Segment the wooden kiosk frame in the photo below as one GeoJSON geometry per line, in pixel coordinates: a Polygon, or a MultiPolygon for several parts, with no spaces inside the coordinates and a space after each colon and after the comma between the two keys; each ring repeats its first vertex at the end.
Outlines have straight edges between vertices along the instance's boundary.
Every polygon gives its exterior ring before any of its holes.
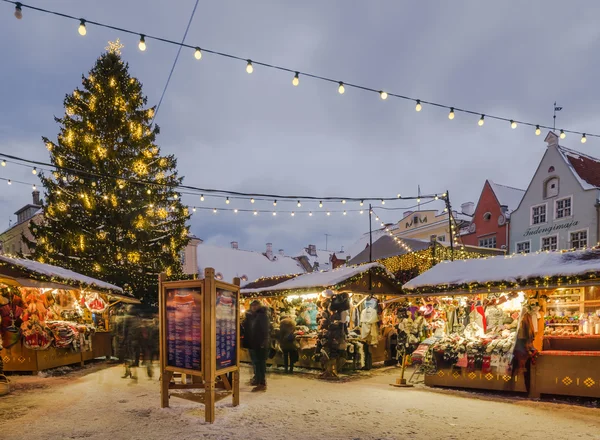
{"type": "Polygon", "coordinates": [[[224,389],[232,396],[232,406],[239,406],[240,319],[239,313],[240,295],[240,278],[235,278],[232,284],[215,280],[215,272],[213,268],[206,268],[203,280],[166,281],[166,276],[161,273],[159,281],[160,361],[161,408],[169,407],[169,390],[178,389],[204,389],[203,400],[205,407],[205,421],[211,423],[215,421],[216,388],[224,389]],[[195,289],[198,294],[194,306],[200,318],[199,341],[193,341],[200,351],[198,355],[200,360],[198,368],[187,368],[169,364],[169,338],[177,338],[177,334],[170,334],[168,326],[167,301],[168,297],[167,292],[176,289],[195,289]],[[218,367],[217,339],[222,331],[217,322],[217,298],[223,292],[230,292],[234,300],[233,309],[235,313],[235,325],[228,328],[227,338],[234,341],[233,354],[230,365],[218,367]],[[181,373],[192,378],[191,383],[174,383],[174,373],[181,373]]]}

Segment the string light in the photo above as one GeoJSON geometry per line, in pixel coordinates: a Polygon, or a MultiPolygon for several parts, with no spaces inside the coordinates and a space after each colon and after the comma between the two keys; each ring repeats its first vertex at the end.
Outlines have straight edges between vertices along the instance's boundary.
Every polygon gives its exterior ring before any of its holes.
{"type": "Polygon", "coordinates": [[[277,206],[277,200],[274,200],[273,202],[273,206],[277,206]]]}
{"type": "Polygon", "coordinates": [[[141,34],[138,46],[140,51],[144,51],[146,50],[145,35],[141,34]]]}
{"type": "Polygon", "coordinates": [[[401,198],[401,194],[399,192],[397,195],[398,200],[399,199],[401,198]]]}
{"type": "Polygon", "coordinates": [[[322,208],[323,206],[323,204],[321,200],[319,203],[319,208],[322,208]]]}
{"type": "Polygon", "coordinates": [[[362,199],[360,202],[360,206],[363,206],[364,205],[364,201],[362,199]]]}
{"type": "Polygon", "coordinates": [[[7,181],[8,185],[12,185],[12,183],[10,179],[7,181]]]}
{"type": "Polygon", "coordinates": [[[217,214],[215,213],[217,213],[217,209],[215,208],[213,208],[213,213],[217,214]]]}
{"type": "Polygon", "coordinates": [[[274,216],[276,216],[277,214],[274,210],[272,214],[274,216]]]}
{"type": "Polygon", "coordinates": [[[192,209],[193,212],[196,212],[196,208],[194,206],[192,209]]]}
{"type": "Polygon", "coordinates": [[[309,216],[312,216],[313,214],[311,210],[309,213],[309,216]]]}
{"type": "MultiPolygon", "coordinates": [[[[22,19],[22,7],[26,7],[41,12],[80,22],[87,22],[84,19],[60,12],[45,9],[8,0],[3,0],[7,2],[15,4],[15,10],[14,14],[17,19],[22,19]]],[[[422,107],[421,100],[408,97],[401,94],[389,94],[386,92],[362,85],[356,84],[348,84],[348,86],[370,92],[379,93],[382,98],[392,96],[397,98],[416,102],[415,111],[421,111],[422,107]]],[[[114,30],[133,34],[137,34],[138,32],[128,29],[121,28],[113,25],[101,23],[97,21],[93,21],[94,25],[114,30]]],[[[165,43],[193,49],[199,49],[184,43],[157,36],[150,37],[165,43]]],[[[220,56],[240,60],[245,60],[235,55],[222,52],[216,50],[204,49],[204,51],[220,56]]],[[[443,104],[425,101],[425,103],[431,105],[442,108],[449,108],[452,115],[448,114],[450,119],[454,118],[454,107],[449,107],[443,104]]],[[[266,67],[279,70],[292,72],[292,70],[283,66],[272,65],[261,63],[260,64],[266,67]]],[[[333,82],[333,79],[309,73],[301,73],[323,81],[333,82]]],[[[139,47],[143,52],[146,48],[145,39],[145,34],[140,34],[140,40],[139,47]]],[[[345,93],[345,84],[340,81],[335,81],[339,83],[338,92],[345,93]]],[[[488,118],[506,121],[506,118],[498,116],[487,115],[488,118]]],[[[295,75],[292,81],[294,85],[297,85],[296,77],[302,72],[295,71],[295,75]]],[[[459,109],[458,111],[472,114],[477,112],[466,109],[459,109]]],[[[562,130],[564,133],[569,132],[577,134],[583,133],[570,130],[562,130]]],[[[552,127],[544,126],[540,126],[540,128],[552,129],[552,127]]],[[[600,135],[592,134],[586,134],[595,137],[600,137],[600,135]]],[[[520,122],[532,126],[535,124],[526,122],[520,122]]],[[[246,60],[251,65],[251,60],[246,60]]]]}
{"type": "Polygon", "coordinates": [[[238,209],[236,207],[234,210],[234,213],[238,214],[236,213],[238,213],[238,209]]]}
{"type": "Polygon", "coordinates": [[[200,60],[202,57],[202,53],[200,48],[198,47],[195,48],[194,57],[198,60],[200,60]]]}
{"type": "Polygon", "coordinates": [[[246,72],[249,74],[253,73],[253,67],[252,62],[251,60],[247,60],[246,72]]]}
{"type": "Polygon", "coordinates": [[[455,116],[454,109],[452,106],[450,109],[449,115],[448,113],[448,118],[451,120],[453,120],[455,116]]]}
{"type": "Polygon", "coordinates": [[[87,32],[85,22],[85,20],[83,19],[80,20],[80,25],[78,29],[78,31],[81,36],[85,36],[87,32]]]}
{"type": "Polygon", "coordinates": [[[536,125],[535,134],[537,136],[539,136],[541,134],[541,130],[539,125],[536,125]]]}
{"type": "Polygon", "coordinates": [[[361,216],[364,212],[364,210],[360,210],[359,214],[360,212],[361,216]]]}
{"type": "Polygon", "coordinates": [[[331,214],[331,212],[329,211],[327,211],[327,216],[330,216],[331,214]]]}
{"type": "Polygon", "coordinates": [[[381,202],[382,205],[385,205],[385,200],[382,199],[381,202]]]}
{"type": "Polygon", "coordinates": [[[517,128],[517,124],[514,120],[510,120],[510,125],[512,129],[516,129],[517,128]]]}
{"type": "Polygon", "coordinates": [[[300,201],[300,199],[297,203],[297,207],[301,207],[302,205],[300,201]]]}
{"type": "Polygon", "coordinates": [[[200,197],[200,201],[204,201],[205,200],[204,195],[201,195],[200,197]]]}
{"type": "Polygon", "coordinates": [[[251,198],[250,201],[253,205],[255,202],[254,198],[251,198]]]}
{"type": "Polygon", "coordinates": [[[258,214],[259,213],[255,210],[253,213],[254,216],[257,216],[258,214]]]}
{"type": "Polygon", "coordinates": [[[340,202],[343,204],[347,203],[346,202],[346,200],[344,199],[340,202]]]}
{"type": "Polygon", "coordinates": [[[36,167],[33,167],[32,172],[33,175],[37,175],[37,171],[36,167]]]}
{"type": "Polygon", "coordinates": [[[3,160],[2,159],[1,166],[5,167],[6,166],[6,162],[7,161],[3,160]]]}
{"type": "Polygon", "coordinates": [[[379,92],[382,100],[386,100],[388,97],[388,96],[387,92],[383,91],[381,91],[379,92]]]}
{"type": "Polygon", "coordinates": [[[226,204],[230,204],[230,202],[229,197],[227,197],[225,202],[226,204]]]}
{"type": "Polygon", "coordinates": [[[36,188],[36,185],[34,184],[33,183],[32,188],[35,192],[36,188]]]}
{"type": "Polygon", "coordinates": [[[299,84],[299,72],[295,72],[294,78],[293,78],[292,82],[293,86],[298,86],[299,84]]]}
{"type": "Polygon", "coordinates": [[[561,129],[560,132],[560,139],[565,139],[566,137],[566,132],[565,134],[564,130],[561,129]]]}
{"type": "Polygon", "coordinates": [[[292,210],[291,215],[293,218],[295,215],[295,214],[292,210]]]}
{"type": "Polygon", "coordinates": [[[347,214],[346,210],[344,210],[343,213],[344,216],[348,215],[347,214]]]}
{"type": "Polygon", "coordinates": [[[587,140],[585,132],[582,136],[581,141],[581,143],[586,143],[587,140]]]}
{"type": "Polygon", "coordinates": [[[22,19],[22,12],[21,3],[17,2],[15,8],[14,15],[18,20],[22,19]]]}
{"type": "Polygon", "coordinates": [[[479,126],[483,126],[484,124],[484,115],[481,115],[480,120],[479,118],[478,124],[479,126]]]}

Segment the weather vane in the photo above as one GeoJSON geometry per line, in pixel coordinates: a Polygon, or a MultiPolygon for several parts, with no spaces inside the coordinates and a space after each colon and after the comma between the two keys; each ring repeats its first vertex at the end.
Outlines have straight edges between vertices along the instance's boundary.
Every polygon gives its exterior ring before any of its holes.
{"type": "Polygon", "coordinates": [[[557,104],[558,103],[554,102],[554,107],[553,124],[553,131],[555,131],[556,127],[556,112],[560,111],[564,108],[561,106],[557,106],[557,104]]]}
{"type": "Polygon", "coordinates": [[[124,46],[125,45],[121,44],[119,39],[117,37],[117,40],[113,42],[114,41],[109,41],[107,47],[105,47],[105,50],[110,53],[113,53],[117,55],[121,55],[121,50],[124,46]]]}

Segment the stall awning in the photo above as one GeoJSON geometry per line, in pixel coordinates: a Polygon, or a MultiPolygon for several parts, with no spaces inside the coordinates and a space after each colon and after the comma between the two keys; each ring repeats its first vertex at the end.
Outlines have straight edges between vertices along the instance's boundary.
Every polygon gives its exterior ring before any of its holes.
{"type": "Polygon", "coordinates": [[[532,254],[524,254],[455,261],[444,261],[403,285],[403,290],[410,292],[429,293],[462,291],[466,292],[494,288],[548,288],[588,283],[592,280],[600,279],[600,249],[565,252],[544,252],[532,254]]]}
{"type": "Polygon", "coordinates": [[[0,255],[0,281],[6,284],[21,287],[26,287],[47,288],[68,290],[77,289],[85,289],[105,293],[125,302],[140,303],[137,299],[123,291],[120,287],[59,267],[30,260],[0,255]]]}
{"type": "Polygon", "coordinates": [[[394,276],[378,263],[370,263],[365,265],[346,267],[324,272],[317,272],[301,275],[276,285],[267,287],[241,290],[242,295],[247,297],[254,296],[275,296],[308,292],[320,292],[326,289],[352,291],[358,293],[400,294],[400,287],[394,276]],[[371,277],[371,281],[369,284],[369,272],[371,277]]]}

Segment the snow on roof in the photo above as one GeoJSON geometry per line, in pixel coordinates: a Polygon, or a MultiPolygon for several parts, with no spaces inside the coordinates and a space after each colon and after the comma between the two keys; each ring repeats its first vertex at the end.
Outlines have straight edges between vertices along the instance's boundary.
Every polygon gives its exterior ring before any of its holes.
{"type": "MultiPolygon", "coordinates": [[[[393,238],[386,234],[380,237],[375,241],[373,243],[373,247],[371,251],[372,255],[372,260],[378,260],[388,258],[395,256],[407,254],[409,251],[399,244],[393,238]]],[[[420,251],[429,248],[430,242],[425,240],[421,240],[408,238],[401,238],[400,240],[412,251],[420,251]]],[[[347,263],[351,265],[364,263],[369,261],[369,249],[367,248],[355,256],[347,263]]]]}
{"type": "Polygon", "coordinates": [[[526,286],[528,281],[537,278],[553,277],[582,276],[591,273],[600,272],[600,250],[585,250],[570,252],[555,252],[491,257],[483,259],[460,260],[451,262],[444,261],[403,285],[403,289],[414,290],[445,286],[450,290],[469,284],[505,283],[517,283],[522,286],[526,286]]]}
{"type": "Polygon", "coordinates": [[[5,256],[0,254],[0,262],[4,262],[13,266],[17,269],[22,268],[29,272],[49,277],[55,278],[54,282],[58,283],[62,282],[74,282],[82,287],[96,288],[123,294],[123,290],[119,287],[75,272],[70,270],[59,267],[30,260],[5,256]]]}
{"type": "Polygon", "coordinates": [[[338,259],[345,259],[346,251],[336,251],[328,250],[316,249],[316,255],[310,255],[307,248],[305,248],[296,256],[303,256],[307,258],[311,266],[314,267],[317,262],[320,270],[327,270],[331,268],[330,260],[334,253],[338,259]]]}
{"type": "Polygon", "coordinates": [[[223,281],[230,282],[236,277],[248,279],[242,284],[256,280],[262,277],[266,277],[304,273],[305,271],[300,263],[291,257],[280,255],[274,252],[272,261],[267,258],[263,253],[258,252],[234,249],[227,247],[220,247],[202,243],[197,246],[198,269],[202,275],[205,268],[210,267],[214,268],[215,272],[222,275],[223,281]]]}
{"type": "Polygon", "coordinates": [[[522,199],[525,194],[525,190],[499,184],[497,184],[490,180],[488,181],[499,202],[501,206],[507,206],[509,213],[515,210],[519,205],[522,199]]]}
{"type": "Polygon", "coordinates": [[[557,146],[558,150],[573,173],[578,180],[584,190],[600,188],[600,159],[572,150],[562,146],[557,146]]]}
{"type": "Polygon", "coordinates": [[[385,267],[378,263],[364,264],[366,265],[343,267],[329,271],[316,272],[305,274],[271,287],[260,288],[256,289],[242,289],[242,293],[259,293],[264,292],[298,290],[315,288],[315,290],[322,290],[326,288],[333,287],[356,275],[366,272],[373,268],[378,268],[386,272],[389,277],[393,279],[395,277],[385,269],[385,267]]]}

